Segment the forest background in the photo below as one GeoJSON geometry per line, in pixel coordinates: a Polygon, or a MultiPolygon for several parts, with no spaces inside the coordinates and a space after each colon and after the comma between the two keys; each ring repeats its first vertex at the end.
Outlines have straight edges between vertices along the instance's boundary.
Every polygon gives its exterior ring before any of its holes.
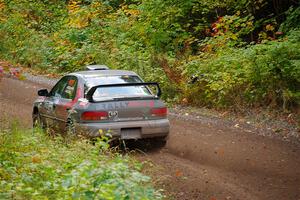
{"type": "Polygon", "coordinates": [[[19,65],[50,73],[64,73],[83,69],[85,65],[94,63],[107,65],[112,68],[119,69],[133,70],[147,81],[159,81],[164,91],[163,97],[167,102],[221,109],[230,109],[236,111],[259,107],[279,109],[285,111],[294,111],[299,110],[300,100],[300,9],[298,0],[184,0],[108,0],[0,0],[0,58],[15,65],[19,65]]]}

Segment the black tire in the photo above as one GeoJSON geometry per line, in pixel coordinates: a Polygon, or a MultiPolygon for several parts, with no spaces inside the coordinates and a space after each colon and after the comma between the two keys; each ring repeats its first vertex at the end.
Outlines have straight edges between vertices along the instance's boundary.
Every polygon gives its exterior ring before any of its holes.
{"type": "Polygon", "coordinates": [[[162,148],[166,146],[167,142],[167,139],[164,137],[160,138],[156,138],[155,142],[157,143],[155,144],[158,148],[162,148]]]}
{"type": "Polygon", "coordinates": [[[167,142],[167,138],[165,137],[156,137],[158,138],[153,138],[149,140],[150,144],[151,147],[155,149],[160,149],[166,146],[167,142]]]}

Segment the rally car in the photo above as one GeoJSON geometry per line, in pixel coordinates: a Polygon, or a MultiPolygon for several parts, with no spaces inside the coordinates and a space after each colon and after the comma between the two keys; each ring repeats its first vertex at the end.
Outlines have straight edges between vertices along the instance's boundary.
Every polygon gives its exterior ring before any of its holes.
{"type": "Polygon", "coordinates": [[[71,73],[61,78],[51,90],[43,89],[38,91],[39,98],[34,102],[32,115],[33,121],[33,125],[57,130],[62,133],[66,134],[86,136],[93,138],[105,135],[113,138],[125,140],[150,138],[165,141],[169,133],[169,121],[167,117],[167,107],[159,98],[161,94],[161,90],[157,82],[143,82],[141,78],[135,73],[131,71],[119,70],[111,70],[107,67],[102,65],[89,65],[86,71],[82,71],[71,73]]]}

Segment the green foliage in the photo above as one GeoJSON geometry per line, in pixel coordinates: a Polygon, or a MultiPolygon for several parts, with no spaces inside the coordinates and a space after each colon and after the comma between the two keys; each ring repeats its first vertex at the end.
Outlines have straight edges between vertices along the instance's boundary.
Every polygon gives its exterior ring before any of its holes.
{"type": "Polygon", "coordinates": [[[150,178],[144,175],[139,172],[141,164],[127,156],[123,156],[115,153],[101,153],[99,147],[103,147],[103,144],[93,146],[86,141],[70,141],[66,143],[62,138],[50,138],[39,132],[26,131],[15,129],[8,131],[2,130],[0,134],[0,199],[101,199],[162,199],[162,195],[151,187],[150,183],[150,178]]]}
{"type": "Polygon", "coordinates": [[[291,7],[287,12],[286,10],[287,18],[283,24],[282,23],[279,30],[285,32],[287,32],[294,29],[299,28],[300,28],[300,7],[294,8],[295,7],[291,7]]]}
{"type": "MultiPolygon", "coordinates": [[[[220,50],[214,59],[204,59],[203,57],[188,63],[186,67],[188,74],[200,74],[202,76],[199,82],[196,86],[201,95],[198,99],[198,103],[206,105],[221,106],[251,105],[259,103],[263,105],[269,105],[273,106],[280,105],[285,109],[293,105],[300,104],[299,98],[300,78],[300,45],[299,41],[300,30],[295,30],[289,37],[281,41],[275,41],[251,46],[241,49],[228,48],[220,50]]],[[[188,94],[194,100],[191,93],[188,90],[188,94]]]]}
{"type": "Polygon", "coordinates": [[[41,31],[45,33],[50,33],[59,30],[63,24],[62,19],[67,16],[67,12],[63,9],[65,5],[65,1],[49,0],[39,0],[35,1],[21,0],[14,0],[12,1],[8,0],[4,0],[5,8],[4,13],[9,16],[21,15],[27,28],[32,29],[36,31],[41,31]]]}
{"type": "Polygon", "coordinates": [[[239,12],[234,15],[230,16],[219,17],[219,18],[216,22],[212,24],[212,30],[211,35],[214,37],[207,38],[207,39],[203,41],[203,45],[210,45],[211,50],[217,50],[226,46],[228,47],[241,46],[248,44],[242,39],[250,34],[251,34],[255,27],[254,28],[253,16],[249,16],[243,17],[239,14],[241,13],[239,12]]]}
{"type": "Polygon", "coordinates": [[[220,107],[241,105],[275,105],[287,108],[299,102],[298,79],[298,59],[296,55],[298,51],[299,40],[294,39],[299,29],[299,2],[280,0],[276,1],[266,0],[237,1],[233,0],[189,0],[183,1],[175,0],[158,0],[154,1],[146,0],[107,1],[99,0],[71,0],[67,1],[47,0],[30,1],[20,0],[0,0],[0,55],[3,59],[26,66],[58,73],[62,73],[80,70],[86,65],[92,63],[106,64],[112,68],[132,70],[137,72],[147,81],[158,81],[163,87],[163,98],[173,103],[187,98],[189,103],[196,105],[208,105],[220,107]],[[204,74],[200,82],[193,85],[186,84],[193,74],[204,74]]]}

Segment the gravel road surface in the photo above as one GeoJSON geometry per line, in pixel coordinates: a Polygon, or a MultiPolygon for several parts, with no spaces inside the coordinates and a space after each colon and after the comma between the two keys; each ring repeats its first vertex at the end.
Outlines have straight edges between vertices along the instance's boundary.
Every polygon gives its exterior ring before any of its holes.
{"type": "MultiPolygon", "coordinates": [[[[254,134],[247,131],[230,126],[220,122],[210,123],[210,120],[186,120],[170,115],[171,127],[171,131],[169,140],[165,149],[153,149],[145,152],[145,154],[136,154],[135,156],[141,160],[146,160],[154,164],[153,170],[146,170],[145,172],[153,177],[153,181],[160,187],[164,188],[171,199],[189,200],[193,199],[206,200],[233,200],[237,199],[244,200],[300,200],[300,146],[296,143],[284,141],[277,138],[265,137],[260,134],[254,134]]],[[[41,88],[49,88],[55,81],[32,76],[30,80],[22,81],[16,79],[4,77],[0,82],[0,124],[5,120],[19,120],[24,127],[31,127],[31,120],[32,104],[37,95],[37,90],[41,88]]]]}

